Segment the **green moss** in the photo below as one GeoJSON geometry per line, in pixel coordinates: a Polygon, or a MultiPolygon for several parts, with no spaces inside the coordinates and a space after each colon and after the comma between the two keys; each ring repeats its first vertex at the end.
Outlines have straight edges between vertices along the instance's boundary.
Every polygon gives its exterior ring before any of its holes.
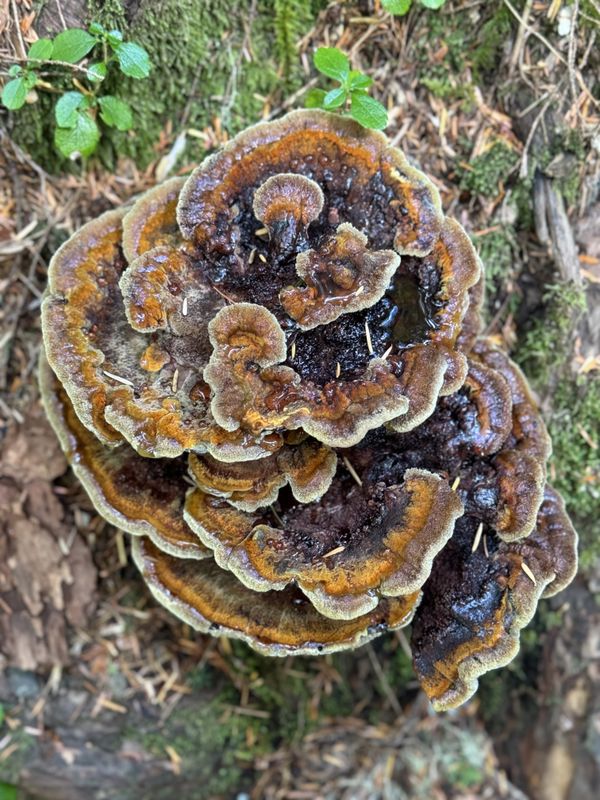
{"type": "Polygon", "coordinates": [[[471,62],[476,79],[495,71],[501,57],[502,51],[510,35],[513,19],[508,9],[504,5],[500,4],[489,19],[485,21],[476,34],[474,45],[471,54],[471,62]]]}
{"type": "Polygon", "coordinates": [[[146,5],[144,14],[128,27],[122,17],[116,17],[115,2],[108,4],[90,2],[91,15],[105,25],[116,24],[127,32],[127,36],[147,48],[155,67],[147,81],[115,78],[115,85],[107,85],[107,91],[118,91],[127,97],[135,112],[135,135],[113,133],[111,142],[119,154],[131,156],[143,165],[155,155],[154,148],[168,119],[177,130],[187,109],[187,126],[201,130],[217,115],[226,128],[236,131],[258,117],[263,104],[261,97],[266,95],[275,87],[277,66],[267,42],[272,29],[272,3],[264,4],[246,31],[251,4],[248,0],[208,0],[200,4],[192,0],[167,0],[155,6],[146,5]],[[244,44],[252,47],[253,59],[249,62],[243,53],[244,44]]]}
{"type": "Polygon", "coordinates": [[[534,166],[530,163],[529,174],[523,178],[520,178],[510,190],[510,200],[516,211],[515,229],[528,231],[533,229],[534,225],[533,202],[532,197],[534,166]]]}
{"type": "Polygon", "coordinates": [[[480,194],[486,197],[495,197],[500,189],[500,184],[504,182],[507,175],[517,163],[518,155],[502,141],[498,140],[485,152],[478,156],[470,162],[469,169],[464,169],[462,174],[460,183],[461,187],[475,194],[480,194]]]}
{"type": "Polygon", "coordinates": [[[0,781],[0,800],[18,800],[17,787],[13,785],[0,781]]]}
{"type": "Polygon", "coordinates": [[[553,409],[547,425],[553,442],[552,477],[554,485],[563,495],[580,535],[580,559],[583,568],[589,567],[600,555],[600,539],[597,535],[597,516],[600,505],[600,378],[580,376],[576,381],[569,377],[562,378],[555,390],[552,399],[553,409]]]}
{"type": "MultiPolygon", "coordinates": [[[[224,691],[216,698],[202,705],[194,704],[175,710],[163,728],[140,735],[136,730],[128,731],[128,738],[140,741],[146,750],[162,760],[167,757],[165,746],[172,747],[182,760],[181,767],[182,773],[193,777],[196,790],[186,791],[186,797],[190,800],[205,800],[218,796],[233,796],[244,787],[244,775],[245,765],[240,753],[246,746],[246,729],[254,725],[255,720],[238,716],[225,708],[224,701],[237,702],[230,692],[224,691]]],[[[165,793],[165,800],[172,795],[165,793]]]]}
{"type": "Polygon", "coordinates": [[[194,668],[187,673],[185,677],[185,683],[194,691],[200,691],[212,688],[219,685],[219,677],[217,671],[209,664],[203,664],[202,666],[194,668]]]}
{"type": "MultiPolygon", "coordinates": [[[[454,19],[440,14],[428,14],[423,20],[427,23],[422,29],[425,38],[437,48],[441,45],[447,46],[446,63],[442,66],[442,71],[433,77],[440,77],[447,76],[449,70],[455,73],[461,73],[465,69],[469,35],[468,26],[463,25],[463,20],[458,19],[459,15],[454,15],[454,19]]],[[[434,66],[432,73],[436,70],[434,66]]]]}
{"type": "Polygon", "coordinates": [[[517,246],[514,229],[510,226],[499,223],[491,226],[487,232],[479,236],[473,237],[473,242],[484,265],[486,290],[485,295],[485,316],[487,320],[492,319],[497,312],[499,304],[503,303],[508,295],[508,302],[505,306],[505,314],[513,313],[517,311],[520,300],[520,296],[515,292],[508,293],[508,288],[511,282],[516,278],[515,267],[518,263],[517,254],[517,246]]]}
{"type": "Polygon", "coordinates": [[[570,359],[572,344],[572,332],[579,317],[586,308],[585,292],[582,288],[567,282],[561,282],[547,287],[542,298],[543,308],[536,314],[532,315],[533,323],[521,338],[516,355],[517,361],[522,364],[529,377],[535,385],[541,388],[547,385],[551,376],[562,370],[570,359]]]}
{"type": "Polygon", "coordinates": [[[580,28],[593,32],[597,32],[600,21],[600,8],[595,0],[581,0],[580,8],[580,12],[577,23],[580,28]]]}
{"type": "Polygon", "coordinates": [[[301,68],[298,53],[298,41],[311,29],[318,5],[306,0],[274,0],[274,26],[277,57],[285,88],[290,90],[301,77],[301,68]]]}
{"type": "MultiPolygon", "coordinates": [[[[326,657],[326,662],[330,667],[329,687],[320,693],[318,702],[315,701],[315,686],[323,666],[323,660],[304,657],[281,659],[263,657],[239,642],[231,641],[231,654],[227,656],[228,672],[236,685],[248,686],[249,706],[260,714],[269,715],[267,720],[251,720],[255,737],[254,751],[272,750],[283,744],[296,743],[304,736],[317,728],[327,717],[350,717],[368,694],[371,700],[362,715],[374,724],[389,706],[386,691],[374,674],[366,692],[364,683],[356,681],[357,659],[367,659],[364,651],[341,653],[326,657]]],[[[408,685],[416,682],[410,658],[405,655],[394,636],[390,634],[372,643],[391,690],[402,700],[408,685]]],[[[187,683],[195,689],[218,691],[223,678],[210,667],[205,666],[187,675],[187,683]]]]}
{"type": "Polygon", "coordinates": [[[334,671],[342,677],[341,681],[334,681],[330,692],[324,692],[317,707],[314,703],[313,682],[320,663],[311,658],[299,657],[288,660],[275,659],[261,656],[240,642],[232,642],[233,656],[229,664],[243,679],[249,682],[252,704],[261,711],[269,714],[270,743],[273,748],[284,742],[288,743],[295,742],[318,725],[320,719],[331,716],[345,716],[350,714],[357,701],[350,678],[355,667],[355,653],[335,655],[329,658],[334,671]]]}
{"type": "Polygon", "coordinates": [[[538,156],[539,167],[553,177],[553,181],[565,199],[568,206],[575,205],[579,199],[581,183],[581,167],[585,159],[586,149],[580,132],[567,128],[554,131],[550,145],[538,156]],[[553,167],[553,162],[558,158],[559,162],[558,167],[553,167]]]}
{"type": "Polygon", "coordinates": [[[427,77],[422,77],[421,82],[433,95],[442,99],[454,101],[461,101],[460,106],[466,113],[474,107],[475,100],[474,85],[468,82],[464,83],[452,76],[447,75],[443,78],[427,77]]]}

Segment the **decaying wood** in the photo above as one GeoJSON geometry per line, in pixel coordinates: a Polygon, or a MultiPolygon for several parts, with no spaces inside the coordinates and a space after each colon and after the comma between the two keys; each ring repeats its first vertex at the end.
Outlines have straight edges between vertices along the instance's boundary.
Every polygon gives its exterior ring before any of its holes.
{"type": "Polygon", "coordinates": [[[573,231],[567,214],[563,197],[560,191],[556,188],[554,180],[537,169],[534,181],[533,202],[536,233],[541,243],[549,247],[554,261],[562,279],[580,285],[582,281],[573,231]]]}

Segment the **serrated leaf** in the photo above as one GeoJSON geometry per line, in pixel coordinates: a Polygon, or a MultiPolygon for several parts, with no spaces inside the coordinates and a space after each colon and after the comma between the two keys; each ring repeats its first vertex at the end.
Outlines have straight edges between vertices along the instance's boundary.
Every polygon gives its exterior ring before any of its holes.
{"type": "Polygon", "coordinates": [[[77,153],[83,156],[88,156],[94,151],[100,138],[100,131],[94,119],[85,111],[76,111],[77,116],[75,125],[71,128],[64,128],[58,127],[55,132],[54,142],[56,146],[63,156],[70,157],[77,153]]]}
{"type": "Polygon", "coordinates": [[[25,78],[21,77],[8,81],[3,88],[1,98],[2,103],[8,110],[18,110],[24,105],[28,90],[25,78]]]}
{"type": "Polygon", "coordinates": [[[388,116],[387,111],[381,103],[368,95],[359,91],[351,93],[351,116],[364,127],[377,130],[380,130],[386,127],[388,123],[388,116]]]}
{"type": "Polygon", "coordinates": [[[76,63],[86,56],[96,44],[96,38],[83,29],[69,29],[58,34],[54,40],[51,59],[71,63],[76,63]]]}
{"type": "Polygon", "coordinates": [[[83,94],[77,91],[68,91],[58,101],[55,107],[55,118],[59,127],[64,128],[73,128],[77,123],[78,110],[81,106],[85,98],[83,94]]]}
{"type": "Polygon", "coordinates": [[[87,67],[88,79],[94,82],[101,82],[106,77],[107,71],[107,65],[103,62],[97,62],[87,67]]]}
{"type": "Polygon", "coordinates": [[[326,94],[325,90],[314,88],[306,92],[304,104],[306,108],[323,108],[323,102],[326,94]]]}
{"type": "Polygon", "coordinates": [[[433,10],[437,10],[443,6],[446,0],[419,0],[422,5],[427,8],[433,10]]]}
{"type": "Polygon", "coordinates": [[[348,96],[347,92],[343,87],[339,87],[328,92],[323,99],[323,108],[328,109],[337,108],[344,104],[348,96]]]}
{"type": "Polygon", "coordinates": [[[343,82],[348,76],[350,67],[348,57],[337,48],[325,47],[319,47],[315,53],[314,58],[314,64],[318,71],[338,81],[343,82]]]}
{"type": "Polygon", "coordinates": [[[358,89],[365,89],[372,85],[373,79],[366,75],[356,70],[354,70],[349,73],[347,83],[349,90],[358,89]]]}
{"type": "Polygon", "coordinates": [[[102,120],[108,125],[116,128],[121,131],[129,130],[133,124],[133,117],[131,108],[127,103],[111,95],[107,95],[99,98],[100,114],[102,120]]]}
{"type": "Polygon", "coordinates": [[[148,77],[151,67],[151,63],[148,54],[144,48],[134,42],[122,43],[114,49],[121,69],[124,74],[136,79],[140,79],[148,77]]]}
{"type": "Polygon", "coordinates": [[[397,16],[403,16],[409,11],[413,0],[382,0],[382,5],[385,11],[397,16]]]}
{"type": "Polygon", "coordinates": [[[50,58],[53,50],[53,43],[50,39],[42,38],[32,44],[27,54],[28,59],[41,60],[46,60],[50,58]]]}

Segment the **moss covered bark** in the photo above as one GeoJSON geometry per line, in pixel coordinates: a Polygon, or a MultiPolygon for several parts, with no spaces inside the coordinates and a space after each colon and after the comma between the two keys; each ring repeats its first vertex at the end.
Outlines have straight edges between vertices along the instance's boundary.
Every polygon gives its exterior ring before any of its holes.
{"type": "MultiPolygon", "coordinates": [[[[130,39],[141,44],[148,50],[154,65],[150,79],[139,81],[118,76],[109,80],[106,91],[121,96],[130,103],[135,113],[134,132],[125,133],[105,129],[99,154],[106,163],[114,161],[116,154],[133,157],[142,168],[156,156],[156,146],[169,120],[176,132],[181,128],[203,129],[218,116],[225,130],[234,133],[260,117],[267,96],[279,102],[285,92],[294,91],[301,83],[297,46],[298,39],[309,30],[322,3],[317,0],[205,0],[145,0],[133,5],[122,0],[82,0],[82,19],[99,21],[107,27],[118,28],[130,39]]],[[[15,137],[40,163],[51,169],[66,166],[53,149],[52,97],[47,97],[20,113],[15,137]]],[[[193,159],[200,155],[200,145],[191,140],[191,148],[187,155],[193,159]]]]}

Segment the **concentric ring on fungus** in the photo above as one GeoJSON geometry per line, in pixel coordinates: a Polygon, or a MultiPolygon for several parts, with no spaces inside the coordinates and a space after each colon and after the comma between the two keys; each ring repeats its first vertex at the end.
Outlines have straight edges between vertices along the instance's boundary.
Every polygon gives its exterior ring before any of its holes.
{"type": "Polygon", "coordinates": [[[484,342],[479,345],[465,383],[459,392],[440,399],[433,415],[419,427],[402,435],[383,428],[368,434],[358,446],[342,451],[337,473],[324,495],[310,503],[301,503],[281,491],[272,511],[258,508],[250,514],[205,484],[188,494],[184,514],[189,525],[213,552],[216,562],[254,591],[281,589],[294,581],[323,615],[335,618],[352,618],[375,606],[380,596],[396,596],[417,590],[428,577],[433,558],[445,546],[463,509],[506,541],[524,537],[533,529],[543,493],[546,459],[549,454],[547,434],[516,366],[484,342]],[[448,481],[460,480],[455,492],[448,481]],[[491,360],[502,372],[487,365],[491,360]]]}
{"type": "Polygon", "coordinates": [[[480,675],[510,662],[518,652],[520,631],[532,620],[540,597],[549,597],[559,592],[573,580],[577,563],[577,536],[564,509],[563,501],[550,486],[546,486],[535,529],[526,539],[508,543],[492,537],[485,551],[481,546],[474,551],[475,524],[472,518],[464,517],[459,521],[454,535],[441,558],[434,562],[433,571],[424,588],[424,597],[414,621],[411,646],[415,670],[423,688],[437,710],[446,710],[462,704],[475,693],[480,675]]]}
{"type": "Polygon", "coordinates": [[[99,514],[117,527],[135,536],[147,536],[163,551],[182,558],[199,559],[207,558],[211,553],[198,540],[183,519],[183,509],[186,466],[184,459],[148,459],[140,456],[126,444],[111,448],[102,444],[78,419],[71,403],[42,353],[39,368],[39,379],[42,398],[46,412],[74,473],[85,489],[99,514]]]}
{"type": "Polygon", "coordinates": [[[173,251],[171,263],[160,246],[142,255],[128,267],[121,249],[123,215],[133,213],[136,208],[111,211],[84,226],[54,255],[49,268],[48,289],[42,304],[42,323],[46,355],[51,366],[68,395],[81,422],[105,444],[114,445],[126,440],[143,456],[174,458],[189,449],[213,452],[224,460],[266,457],[282,444],[277,434],[254,437],[242,431],[230,433],[216,426],[209,412],[210,389],[203,380],[202,369],[211,351],[207,331],[198,321],[205,323],[225,302],[197,273],[182,268],[189,265],[183,250],[173,251]],[[156,314],[156,297],[169,296],[163,314],[156,314]],[[181,268],[177,271],[169,268],[174,264],[181,268]]]}
{"type": "Polygon", "coordinates": [[[416,675],[437,709],[454,707],[473,695],[480,674],[511,659],[540,597],[559,591],[574,577],[577,538],[558,495],[545,481],[550,441],[524,376],[505,354],[480,336],[484,282],[480,262],[464,229],[442,213],[436,187],[382,135],[327,112],[299,111],[243,131],[186,178],[174,178],[150,190],[126,208],[110,211],[81,228],[52,258],[42,316],[45,355],[40,363],[40,385],[48,416],[75,472],[101,516],[133,535],[133,558],[155,598],[198,631],[240,638],[264,654],[319,653],[356,647],[383,632],[413,622],[412,646],[416,675]]]}
{"type": "Polygon", "coordinates": [[[244,640],[254,649],[266,655],[276,656],[295,655],[318,655],[357,647],[389,630],[394,630],[409,624],[421,593],[384,600],[372,611],[352,620],[332,620],[319,614],[300,591],[291,587],[285,590],[256,594],[239,583],[232,574],[219,568],[212,560],[193,562],[177,559],[159,550],[148,539],[135,539],[132,545],[133,558],[155,598],[181,619],[196,630],[216,636],[228,636],[244,640]]]}
{"type": "Polygon", "coordinates": [[[69,396],[81,421],[108,445],[125,439],[143,456],[174,457],[187,450],[208,451],[222,461],[264,458],[281,445],[280,432],[299,427],[332,447],[358,443],[366,431],[392,419],[399,428],[410,429],[431,412],[439,392],[449,392],[464,379],[465,357],[455,346],[468,304],[468,292],[480,275],[480,264],[462,228],[442,216],[436,188],[383,137],[336,115],[302,111],[272,123],[262,123],[236,137],[222,152],[206,160],[185,182],[175,178],[143,195],[127,210],[110,212],[84,227],[53,257],[42,315],[48,359],[69,396]],[[255,340],[260,314],[270,314],[271,335],[278,343],[264,367],[230,362],[231,348],[220,351],[216,344],[218,311],[229,319],[243,313],[242,333],[255,340]],[[254,321],[245,311],[255,309],[254,321]]]}

